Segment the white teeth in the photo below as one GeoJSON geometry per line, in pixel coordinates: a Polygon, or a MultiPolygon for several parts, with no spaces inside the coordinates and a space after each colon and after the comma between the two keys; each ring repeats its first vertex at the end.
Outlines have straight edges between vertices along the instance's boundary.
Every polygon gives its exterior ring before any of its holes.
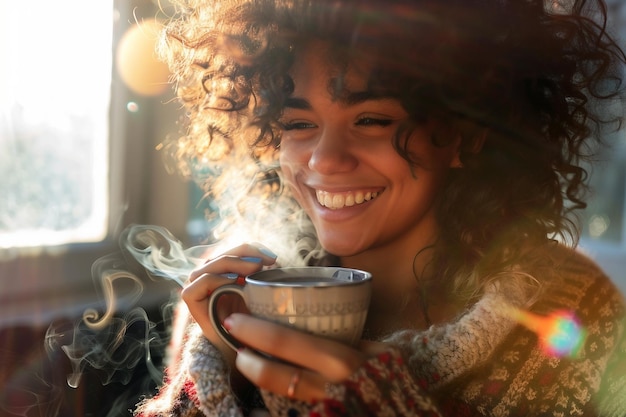
{"type": "Polygon", "coordinates": [[[333,202],[332,196],[328,194],[324,194],[326,195],[322,195],[321,198],[318,195],[318,200],[320,203],[321,204],[325,206],[330,207],[332,206],[333,202]]]}
{"type": "Polygon", "coordinates": [[[334,195],[332,199],[332,207],[343,207],[345,202],[345,199],[343,195],[334,195]]]}
{"type": "Polygon", "coordinates": [[[349,207],[369,201],[377,197],[380,193],[376,192],[368,192],[358,191],[343,193],[332,193],[320,190],[316,190],[316,196],[319,203],[324,206],[333,210],[340,209],[344,207],[349,207]]]}

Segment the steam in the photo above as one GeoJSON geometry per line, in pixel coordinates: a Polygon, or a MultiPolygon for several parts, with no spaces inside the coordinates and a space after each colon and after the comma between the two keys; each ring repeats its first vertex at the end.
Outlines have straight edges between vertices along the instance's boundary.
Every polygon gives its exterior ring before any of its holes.
{"type": "Polygon", "coordinates": [[[118,300],[114,290],[115,281],[121,279],[127,279],[135,284],[125,296],[132,304],[142,295],[144,286],[141,281],[135,276],[124,271],[107,271],[102,277],[102,288],[104,292],[104,299],[106,303],[106,311],[101,317],[97,310],[91,308],[86,310],[83,315],[83,321],[91,328],[95,330],[100,330],[108,326],[111,321],[116,310],[117,302],[123,300],[118,300]]]}
{"type": "Polygon", "coordinates": [[[70,328],[62,324],[51,324],[46,335],[46,349],[50,354],[60,350],[69,359],[72,371],[67,377],[67,384],[74,388],[78,387],[86,371],[96,372],[104,386],[113,382],[127,384],[132,379],[134,371],[140,364],[146,368],[150,380],[157,385],[161,383],[163,375],[159,365],[153,362],[153,352],[157,351],[162,355],[168,342],[172,311],[180,290],[192,270],[202,264],[217,251],[222,251],[234,240],[229,240],[209,245],[199,245],[185,248],[179,239],[163,227],[151,225],[131,225],[119,236],[120,252],[108,255],[95,261],[92,267],[92,277],[102,306],[86,309],[80,319],[70,328]],[[152,280],[171,285],[172,297],[161,307],[164,323],[153,323],[141,302],[150,294],[149,285],[152,280]]]}
{"type": "MultiPolygon", "coordinates": [[[[150,322],[146,313],[142,308],[136,308],[127,313],[123,318],[108,317],[106,328],[102,325],[103,321],[99,322],[99,327],[91,325],[86,321],[74,328],[72,342],[60,347],[70,360],[72,367],[72,372],[67,378],[67,384],[73,388],[77,388],[81,380],[84,370],[88,367],[100,371],[102,382],[105,386],[115,380],[125,385],[130,381],[133,371],[140,360],[144,360],[152,381],[161,381],[162,373],[152,362],[151,347],[158,340],[154,332],[154,324],[150,322]]],[[[54,328],[50,328],[46,336],[49,349],[54,349],[56,341],[66,336],[54,328]]]]}
{"type": "Polygon", "coordinates": [[[210,175],[203,187],[212,191],[206,194],[212,198],[212,235],[206,240],[211,243],[185,248],[182,242],[164,227],[155,225],[131,225],[121,233],[119,240],[120,251],[97,260],[92,267],[92,276],[101,304],[85,310],[81,318],[71,326],[52,324],[46,335],[46,348],[49,353],[62,352],[70,361],[71,371],[67,377],[67,385],[74,388],[79,386],[87,373],[96,374],[104,385],[114,382],[126,385],[136,378],[139,367],[146,368],[146,388],[140,392],[134,391],[138,398],[163,382],[163,369],[161,365],[170,337],[173,307],[178,301],[180,291],[191,272],[212,257],[243,243],[260,243],[278,254],[278,262],[283,266],[300,266],[309,262],[302,254],[320,254],[314,250],[317,242],[306,227],[308,219],[289,197],[281,192],[277,173],[260,172],[259,167],[246,156],[239,160],[229,160],[230,164],[221,164],[214,175],[210,175]],[[163,320],[155,323],[146,310],[146,298],[153,297],[151,289],[154,285],[167,286],[171,297],[160,307],[163,320]]]}
{"type": "Polygon", "coordinates": [[[204,262],[215,247],[211,245],[198,245],[185,250],[181,242],[165,228],[160,226],[140,225],[132,225],[121,234],[120,242],[135,260],[141,264],[151,276],[165,278],[173,281],[181,287],[193,269],[204,262]]]}
{"type": "MultiPolygon", "coordinates": [[[[54,378],[54,374],[49,371],[51,366],[39,361],[29,363],[17,373],[13,379],[0,389],[0,415],[21,416],[30,416],[37,415],[45,417],[57,417],[62,406],[62,392],[60,383],[47,376],[54,378]]],[[[23,358],[12,358],[3,351],[3,361],[14,361],[19,364],[23,358]]]]}
{"type": "Polygon", "coordinates": [[[144,308],[138,305],[146,290],[146,276],[153,280],[165,280],[182,287],[187,276],[196,266],[205,261],[204,256],[210,246],[197,246],[184,250],[181,242],[163,227],[134,225],[122,232],[120,240],[123,252],[111,254],[97,260],[92,267],[92,276],[104,306],[103,311],[93,307],[85,310],[81,319],[75,324],[73,329],[64,329],[56,325],[49,326],[46,336],[46,349],[50,352],[61,349],[70,361],[72,372],[67,378],[67,384],[74,388],[78,387],[86,370],[97,370],[103,384],[108,384],[114,381],[127,384],[140,361],[144,364],[152,381],[160,384],[163,372],[152,362],[152,349],[163,350],[167,339],[167,330],[172,302],[168,302],[163,308],[163,314],[166,320],[160,331],[150,319],[144,308]],[[135,274],[136,262],[142,267],[135,274]]]}

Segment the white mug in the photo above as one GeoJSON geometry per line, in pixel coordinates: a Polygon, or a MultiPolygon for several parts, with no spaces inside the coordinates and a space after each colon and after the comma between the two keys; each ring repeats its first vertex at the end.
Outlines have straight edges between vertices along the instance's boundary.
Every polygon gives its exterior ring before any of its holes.
{"type": "Polygon", "coordinates": [[[287,267],[261,271],[247,276],[244,287],[234,284],[219,287],[209,296],[209,315],[212,323],[218,334],[235,351],[242,345],[228,333],[217,316],[217,301],[223,294],[237,294],[243,298],[247,307],[254,316],[295,327],[307,332],[337,340],[355,346],[360,340],[365,322],[371,296],[371,273],[356,269],[337,267],[287,267]]]}

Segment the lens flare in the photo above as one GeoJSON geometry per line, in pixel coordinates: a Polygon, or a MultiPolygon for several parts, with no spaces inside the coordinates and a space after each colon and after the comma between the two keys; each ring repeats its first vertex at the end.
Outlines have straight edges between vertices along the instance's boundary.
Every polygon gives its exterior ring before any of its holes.
{"type": "Polygon", "coordinates": [[[511,309],[511,316],[522,325],[537,334],[543,350],[547,355],[559,357],[576,357],[586,337],[586,332],[575,315],[571,312],[567,311],[556,311],[546,316],[543,316],[519,309],[511,309]]]}

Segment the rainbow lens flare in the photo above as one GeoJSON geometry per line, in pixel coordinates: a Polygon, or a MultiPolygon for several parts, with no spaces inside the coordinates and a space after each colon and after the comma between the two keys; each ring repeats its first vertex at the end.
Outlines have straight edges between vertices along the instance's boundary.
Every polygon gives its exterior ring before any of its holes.
{"type": "Polygon", "coordinates": [[[586,337],[586,333],[579,321],[573,313],[568,311],[556,311],[547,316],[541,316],[527,311],[516,309],[512,309],[512,317],[528,329],[536,333],[540,341],[543,351],[548,355],[560,357],[573,357],[577,355],[586,337]]]}

